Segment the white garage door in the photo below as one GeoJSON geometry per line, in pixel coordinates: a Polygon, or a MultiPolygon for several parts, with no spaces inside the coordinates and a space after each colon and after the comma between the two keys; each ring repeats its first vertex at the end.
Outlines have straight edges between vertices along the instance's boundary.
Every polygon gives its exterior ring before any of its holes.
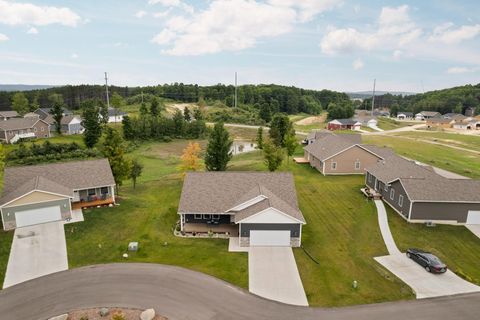
{"type": "Polygon", "coordinates": [[[480,211],[469,211],[468,214],[466,224],[479,224],[480,226],[480,211]]]}
{"type": "Polygon", "coordinates": [[[39,224],[49,222],[57,221],[61,220],[61,211],[59,206],[51,206],[53,207],[48,207],[29,210],[15,212],[16,220],[16,224],[17,228],[27,226],[39,224]]]}
{"type": "Polygon", "coordinates": [[[286,230],[274,230],[270,231],[262,230],[250,230],[250,246],[290,246],[290,231],[286,230]]]}

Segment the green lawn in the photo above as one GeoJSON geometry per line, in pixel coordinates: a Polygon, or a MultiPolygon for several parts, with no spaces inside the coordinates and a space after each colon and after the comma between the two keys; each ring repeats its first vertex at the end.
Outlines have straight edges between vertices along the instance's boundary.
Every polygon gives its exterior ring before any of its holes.
{"type": "Polygon", "coordinates": [[[374,144],[391,148],[400,155],[431,165],[450,171],[473,178],[480,178],[480,157],[470,152],[453,149],[445,146],[435,145],[424,142],[411,140],[393,136],[379,135],[375,136],[371,135],[363,135],[363,142],[367,144],[374,144]]]}
{"type": "Polygon", "coordinates": [[[379,117],[377,118],[378,122],[377,125],[380,129],[387,130],[391,130],[403,127],[414,124],[416,124],[412,122],[400,121],[396,121],[396,120],[383,117],[379,117]]]}
{"type": "Polygon", "coordinates": [[[480,239],[463,226],[439,225],[432,227],[428,227],[423,224],[416,224],[408,223],[390,208],[386,205],[388,214],[389,224],[396,243],[399,248],[402,252],[411,247],[418,248],[429,251],[435,254],[448,265],[450,269],[468,280],[480,285],[480,269],[479,265],[480,261],[480,239]]]}
{"type": "Polygon", "coordinates": [[[476,151],[480,152],[480,136],[468,135],[461,134],[455,133],[449,133],[437,131],[436,132],[414,131],[407,132],[395,133],[395,136],[426,140],[459,147],[466,148],[476,151]]]}

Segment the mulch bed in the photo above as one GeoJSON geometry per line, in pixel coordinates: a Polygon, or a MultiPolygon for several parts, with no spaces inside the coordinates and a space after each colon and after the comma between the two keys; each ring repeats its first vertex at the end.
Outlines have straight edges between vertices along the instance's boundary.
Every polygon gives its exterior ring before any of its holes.
{"type": "MultiPolygon", "coordinates": [[[[109,308],[110,312],[108,316],[102,317],[100,316],[99,312],[101,308],[91,308],[93,309],[76,310],[69,313],[68,320],[111,320],[113,315],[118,312],[120,312],[124,315],[126,320],[140,320],[140,315],[143,310],[136,309],[122,308],[109,308]]],[[[168,320],[168,318],[162,316],[156,315],[154,320],[168,320]]]]}

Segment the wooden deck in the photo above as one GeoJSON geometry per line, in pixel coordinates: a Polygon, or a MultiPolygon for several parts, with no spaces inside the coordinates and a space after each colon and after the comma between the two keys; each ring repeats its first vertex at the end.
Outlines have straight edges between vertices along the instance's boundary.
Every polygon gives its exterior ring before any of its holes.
{"type": "Polygon", "coordinates": [[[184,232],[188,232],[189,233],[193,232],[202,233],[208,233],[210,230],[215,233],[224,233],[228,232],[231,236],[238,236],[239,234],[239,229],[238,225],[233,224],[225,224],[215,225],[200,223],[185,223],[184,226],[184,232]]]}
{"type": "Polygon", "coordinates": [[[107,205],[112,204],[114,203],[113,198],[107,198],[109,199],[101,200],[96,200],[87,202],[87,201],[82,202],[78,202],[72,203],[72,210],[80,209],[88,207],[104,206],[107,205]]]}
{"type": "Polygon", "coordinates": [[[298,164],[305,164],[309,163],[309,160],[302,157],[294,157],[293,160],[298,164]]]}

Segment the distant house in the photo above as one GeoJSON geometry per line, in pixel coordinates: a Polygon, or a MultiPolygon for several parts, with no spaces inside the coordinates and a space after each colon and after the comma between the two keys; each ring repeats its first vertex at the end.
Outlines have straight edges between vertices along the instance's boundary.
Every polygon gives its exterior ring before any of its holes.
{"type": "MultiPolygon", "coordinates": [[[[445,119],[452,119],[456,121],[461,121],[466,119],[469,118],[461,114],[455,113],[447,113],[441,116],[441,117],[445,119]]],[[[471,118],[470,119],[471,121],[471,118]]]]}
{"type": "Polygon", "coordinates": [[[415,117],[416,120],[425,120],[433,118],[437,118],[441,117],[441,114],[439,112],[431,111],[423,111],[421,112],[416,114],[415,117]]]}
{"type": "MultiPolygon", "coordinates": [[[[307,145],[309,145],[313,143],[318,140],[321,140],[325,138],[334,135],[338,135],[328,130],[312,130],[308,135],[306,139],[307,145]]],[[[341,134],[341,137],[350,141],[354,143],[358,143],[358,144],[362,143],[362,138],[361,134],[351,133],[353,134],[341,134]]]]}
{"type": "Polygon", "coordinates": [[[465,110],[465,116],[470,117],[474,117],[475,115],[476,108],[474,107],[467,107],[465,110]]]}
{"type": "Polygon", "coordinates": [[[370,127],[376,127],[378,123],[378,121],[376,119],[372,118],[373,119],[369,119],[367,122],[367,126],[370,127]]]}
{"type": "Polygon", "coordinates": [[[22,116],[25,118],[39,118],[41,117],[37,114],[33,112],[28,112],[30,113],[26,113],[26,114],[22,116]]]}
{"type": "Polygon", "coordinates": [[[390,155],[394,153],[392,150],[369,145],[362,145],[359,139],[352,137],[357,135],[346,135],[340,134],[336,135],[332,134],[316,141],[308,146],[304,147],[304,158],[307,159],[311,166],[315,168],[324,175],[365,174],[364,169],[368,166],[372,165],[390,155]]]}
{"type": "Polygon", "coordinates": [[[67,115],[61,118],[61,129],[62,133],[69,135],[74,134],[79,134],[83,133],[84,129],[84,128],[81,124],[82,120],[81,120],[80,116],[74,115],[67,115]]]}
{"type": "Polygon", "coordinates": [[[14,143],[21,139],[32,138],[46,138],[50,137],[50,125],[46,122],[37,117],[28,117],[24,118],[11,118],[4,121],[0,121],[0,139],[8,143],[14,143]]]}
{"type": "Polygon", "coordinates": [[[453,128],[455,129],[464,130],[480,130],[480,119],[470,118],[465,119],[467,120],[458,121],[453,124],[453,128]],[[467,119],[472,119],[470,120],[467,119]]]}
{"type": "Polygon", "coordinates": [[[90,160],[60,163],[12,167],[6,167],[4,175],[4,187],[0,203],[1,215],[4,229],[9,230],[21,227],[62,220],[71,218],[72,209],[93,206],[106,205],[115,203],[115,182],[108,159],[98,159],[90,160]]]}
{"type": "MultiPolygon", "coordinates": [[[[46,118],[50,118],[53,119],[51,113],[52,108],[40,108],[34,111],[34,112],[40,116],[40,119],[45,120],[46,118]]],[[[62,115],[65,116],[69,115],[73,115],[73,112],[67,109],[63,109],[63,111],[62,115]]]]}
{"type": "Polygon", "coordinates": [[[448,179],[437,174],[431,167],[418,165],[413,161],[394,155],[367,168],[366,185],[371,191],[380,195],[384,201],[408,221],[422,223],[432,221],[436,223],[459,224],[480,224],[480,180],[466,179],[448,179]]]}
{"type": "Polygon", "coordinates": [[[454,119],[446,118],[430,118],[426,120],[427,129],[428,128],[452,128],[456,121],[454,119]]]}
{"type": "Polygon", "coordinates": [[[400,120],[412,120],[413,118],[413,113],[411,112],[398,112],[397,115],[397,119],[400,120]]]}
{"type": "Polygon", "coordinates": [[[332,131],[337,130],[359,130],[361,127],[361,123],[358,121],[351,119],[335,119],[327,123],[327,129],[332,131]]]}
{"type": "Polygon", "coordinates": [[[374,110],[373,115],[374,116],[386,117],[390,117],[390,112],[385,110],[374,110]]]}
{"type": "Polygon", "coordinates": [[[297,247],[301,245],[302,226],[306,223],[298,204],[293,175],[288,172],[275,173],[265,172],[190,172],[185,175],[178,211],[181,231],[186,234],[205,235],[211,233],[224,234],[238,238],[239,246],[245,247],[254,246],[274,246],[297,247]]]}
{"type": "Polygon", "coordinates": [[[108,109],[108,123],[119,123],[123,121],[123,117],[128,114],[116,108],[111,107],[109,108],[108,109]]]}
{"type": "Polygon", "coordinates": [[[0,111],[0,119],[3,120],[7,120],[11,118],[14,118],[19,116],[17,112],[15,111],[0,111]]]}

